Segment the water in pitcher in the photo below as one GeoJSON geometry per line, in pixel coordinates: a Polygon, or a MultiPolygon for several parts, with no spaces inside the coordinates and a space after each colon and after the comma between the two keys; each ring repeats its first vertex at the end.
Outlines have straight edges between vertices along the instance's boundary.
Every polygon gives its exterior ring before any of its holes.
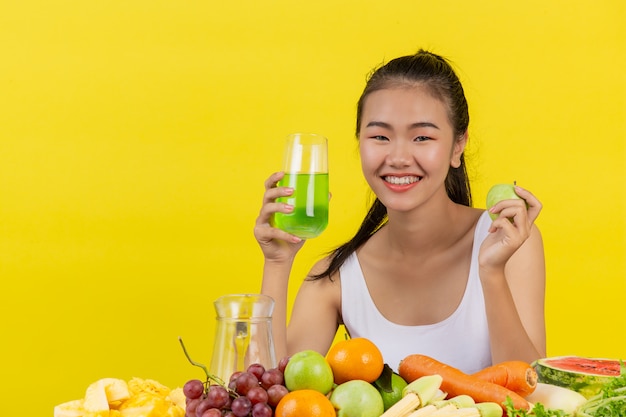
{"type": "Polygon", "coordinates": [[[277,366],[272,336],[271,316],[273,311],[274,303],[273,298],[259,294],[232,294],[223,296],[214,301],[214,306],[216,313],[216,326],[214,344],[210,369],[211,374],[218,377],[227,383],[233,372],[246,370],[248,366],[254,363],[260,363],[267,369],[277,366]]]}

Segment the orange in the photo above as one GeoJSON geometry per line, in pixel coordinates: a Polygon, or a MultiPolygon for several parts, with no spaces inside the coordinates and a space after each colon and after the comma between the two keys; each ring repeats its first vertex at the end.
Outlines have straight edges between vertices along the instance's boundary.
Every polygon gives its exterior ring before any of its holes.
{"type": "Polygon", "coordinates": [[[368,339],[359,337],[357,338],[352,338],[337,342],[329,350],[326,358],[332,369],[335,383],[340,384],[352,380],[358,379],[372,383],[381,375],[384,365],[382,354],[376,345],[368,339]]]}
{"type": "Polygon", "coordinates": [[[274,417],[336,417],[335,408],[326,396],[317,391],[309,389],[303,389],[292,391],[288,393],[281,399],[277,405],[274,413],[274,417]]]}

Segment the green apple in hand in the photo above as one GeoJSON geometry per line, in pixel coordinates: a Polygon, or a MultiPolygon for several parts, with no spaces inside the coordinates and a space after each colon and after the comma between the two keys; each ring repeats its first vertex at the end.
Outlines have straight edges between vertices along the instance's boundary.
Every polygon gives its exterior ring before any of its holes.
{"type": "MultiPolygon", "coordinates": [[[[488,210],[496,204],[501,201],[509,199],[523,199],[515,193],[515,184],[497,184],[492,186],[487,195],[486,202],[488,210]]],[[[492,220],[495,220],[500,214],[494,213],[488,213],[492,220]]]]}
{"type": "Polygon", "coordinates": [[[325,357],[317,351],[310,350],[306,350],[297,353],[291,356],[285,368],[284,375],[284,379],[285,385],[289,391],[305,389],[310,389],[315,390],[325,395],[332,390],[334,379],[332,370],[325,357]]]}
{"type": "Polygon", "coordinates": [[[378,417],[382,415],[384,411],[384,407],[383,400],[379,392],[373,385],[362,380],[351,380],[337,386],[333,391],[330,397],[331,402],[337,411],[337,417],[378,417]]]}

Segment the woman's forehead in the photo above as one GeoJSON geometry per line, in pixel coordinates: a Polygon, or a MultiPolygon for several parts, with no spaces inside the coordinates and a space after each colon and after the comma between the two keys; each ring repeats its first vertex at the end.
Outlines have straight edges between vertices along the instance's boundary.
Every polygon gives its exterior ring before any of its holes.
{"type": "Polygon", "coordinates": [[[447,116],[447,105],[443,100],[433,94],[430,88],[422,85],[406,87],[408,86],[387,88],[371,92],[364,102],[363,111],[363,117],[369,117],[379,114],[392,114],[408,116],[421,114],[434,116],[438,114],[447,116]]]}

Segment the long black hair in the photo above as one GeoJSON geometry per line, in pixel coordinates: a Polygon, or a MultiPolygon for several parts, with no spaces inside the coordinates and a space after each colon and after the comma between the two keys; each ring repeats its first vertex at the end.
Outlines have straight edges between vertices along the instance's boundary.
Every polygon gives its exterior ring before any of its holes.
{"type": "MultiPolygon", "coordinates": [[[[467,131],[469,123],[468,106],[462,85],[450,63],[445,58],[424,50],[419,50],[416,54],[397,58],[378,68],[369,77],[363,92],[357,104],[356,135],[358,139],[361,126],[362,113],[365,101],[372,92],[392,87],[418,84],[429,89],[430,93],[447,104],[448,116],[453,129],[455,140],[459,140],[467,131]]],[[[332,251],[328,268],[318,275],[311,275],[308,279],[313,280],[331,276],[338,271],[348,257],[362,245],[381,227],[387,222],[387,210],[380,200],[376,198],[355,235],[347,242],[332,251]]],[[[445,182],[446,191],[450,199],[457,204],[471,206],[471,194],[465,161],[462,153],[459,168],[450,167],[445,182]]]]}

